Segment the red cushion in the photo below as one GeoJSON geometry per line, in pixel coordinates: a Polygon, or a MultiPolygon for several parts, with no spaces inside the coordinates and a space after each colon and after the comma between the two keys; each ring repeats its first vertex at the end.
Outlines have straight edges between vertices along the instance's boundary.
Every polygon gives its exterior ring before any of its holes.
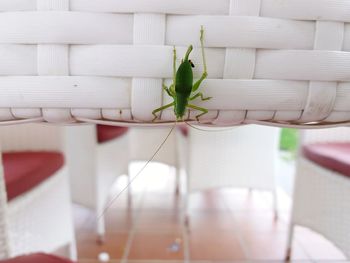
{"type": "Polygon", "coordinates": [[[97,137],[98,143],[103,143],[113,139],[121,136],[128,131],[128,128],[126,127],[111,126],[105,125],[97,125],[97,137]]]}
{"type": "Polygon", "coordinates": [[[55,152],[12,152],[10,153],[3,153],[3,161],[6,187],[8,200],[10,200],[22,194],[36,186],[46,179],[51,176],[63,166],[64,162],[63,154],[55,152]]]}
{"type": "Polygon", "coordinates": [[[318,143],[309,145],[303,147],[303,153],[306,158],[318,164],[323,167],[337,172],[346,176],[350,176],[350,143],[318,143]]]}
{"type": "Polygon", "coordinates": [[[178,124],[178,127],[183,135],[184,136],[188,136],[188,129],[187,125],[180,124],[179,126],[178,124]]]}
{"type": "Polygon", "coordinates": [[[72,261],[65,259],[64,259],[51,255],[44,254],[40,253],[36,253],[38,254],[34,254],[23,256],[18,257],[10,259],[3,260],[1,261],[0,259],[0,263],[73,263],[72,261]]]}

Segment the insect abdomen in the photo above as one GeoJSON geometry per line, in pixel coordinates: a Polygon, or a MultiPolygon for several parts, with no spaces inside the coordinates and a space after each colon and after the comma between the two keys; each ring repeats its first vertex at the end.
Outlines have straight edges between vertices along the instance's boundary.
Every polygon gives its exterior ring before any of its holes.
{"type": "Polygon", "coordinates": [[[177,71],[176,76],[176,82],[175,89],[176,93],[181,93],[181,94],[189,96],[192,90],[193,80],[193,74],[191,65],[189,61],[185,61],[183,62],[182,62],[177,71]]]}
{"type": "Polygon", "coordinates": [[[176,98],[175,99],[175,104],[174,111],[177,118],[178,119],[182,119],[185,113],[187,104],[188,104],[188,96],[185,96],[181,94],[177,94],[176,98]]]}

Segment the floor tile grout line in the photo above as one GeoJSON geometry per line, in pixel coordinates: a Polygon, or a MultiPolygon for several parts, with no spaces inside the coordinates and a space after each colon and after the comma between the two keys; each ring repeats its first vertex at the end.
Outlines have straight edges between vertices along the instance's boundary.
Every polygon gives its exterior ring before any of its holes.
{"type": "Polygon", "coordinates": [[[188,231],[189,231],[186,226],[182,223],[184,226],[182,230],[183,244],[184,242],[183,249],[183,262],[185,263],[189,263],[190,261],[190,253],[189,236],[188,231]]]}
{"type": "MultiPolygon", "coordinates": [[[[190,230],[190,224],[189,222],[187,226],[185,222],[187,215],[189,218],[190,214],[191,213],[187,214],[186,203],[185,205],[186,199],[184,198],[189,198],[189,196],[185,196],[189,193],[181,193],[178,197],[181,203],[179,208],[180,218],[181,222],[180,222],[182,230],[182,236],[184,241],[183,250],[183,262],[186,263],[190,263],[191,259],[190,248],[190,238],[189,234],[190,230]]],[[[189,199],[188,201],[187,205],[189,205],[189,199]]]]}
{"type": "Polygon", "coordinates": [[[139,219],[140,214],[142,209],[141,210],[144,201],[144,197],[146,191],[147,193],[147,190],[143,189],[140,200],[138,202],[137,209],[134,210],[133,208],[132,213],[134,213],[134,218],[131,229],[129,230],[128,239],[126,243],[126,244],[123,255],[121,259],[120,263],[127,263],[130,252],[132,245],[133,240],[136,232],[137,227],[136,226],[139,219]]]}
{"type": "MultiPolygon", "coordinates": [[[[248,260],[248,250],[241,233],[240,229],[238,229],[235,231],[237,238],[237,239],[239,243],[242,248],[244,254],[245,260],[248,260]]],[[[238,221],[236,220],[234,210],[233,212],[225,199],[223,199],[224,206],[230,213],[235,224],[236,225],[238,225],[238,221]]]]}
{"type": "Polygon", "coordinates": [[[134,221],[131,228],[129,232],[127,243],[120,263],[127,263],[130,252],[132,245],[133,240],[137,229],[137,223],[138,223],[144,202],[145,198],[143,198],[148,192],[148,185],[147,185],[143,187],[142,194],[137,209],[135,209],[136,211],[134,218],[134,221]]]}

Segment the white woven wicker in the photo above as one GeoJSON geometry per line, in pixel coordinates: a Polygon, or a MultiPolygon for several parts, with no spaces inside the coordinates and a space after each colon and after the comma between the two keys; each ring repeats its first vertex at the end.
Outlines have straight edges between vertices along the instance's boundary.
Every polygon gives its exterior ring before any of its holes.
{"type": "MultiPolygon", "coordinates": [[[[301,225],[309,228],[321,234],[331,241],[345,254],[347,258],[350,258],[350,180],[346,177],[330,170],[324,168],[306,159],[300,153],[297,162],[296,176],[294,194],[294,198],[287,253],[287,257],[290,255],[294,226],[301,225]]],[[[302,144],[306,144],[316,142],[350,142],[350,128],[337,128],[335,129],[329,129],[314,131],[304,131],[302,135],[302,144]]]]}
{"type": "MultiPolygon", "coordinates": [[[[69,170],[70,188],[72,197],[72,201],[89,208],[93,209],[97,216],[100,216],[106,205],[112,184],[119,175],[128,174],[129,154],[129,135],[128,133],[116,139],[100,144],[97,142],[96,125],[64,126],[59,126],[43,124],[24,124],[5,127],[0,127],[0,135],[7,137],[3,142],[3,149],[18,150],[24,149],[31,150],[58,150],[64,152],[67,166],[69,170]]],[[[102,239],[105,232],[104,221],[104,217],[102,217],[97,220],[96,232],[102,239]]]]}
{"type": "Polygon", "coordinates": [[[190,194],[196,191],[201,191],[209,189],[227,187],[241,187],[260,190],[270,191],[273,195],[273,208],[277,219],[277,209],[275,181],[276,172],[278,167],[279,139],[280,129],[253,125],[225,130],[209,132],[190,129],[187,138],[180,133],[178,134],[179,152],[179,158],[182,169],[186,172],[187,184],[185,196],[185,208],[188,215],[190,211],[188,205],[190,194]]]}
{"type": "Polygon", "coordinates": [[[38,252],[42,252],[51,253],[64,246],[68,246],[69,251],[69,255],[72,259],[76,259],[76,251],[70,199],[67,166],[52,177],[30,192],[13,200],[9,203],[8,210],[9,239],[10,255],[15,256],[27,253],[38,252]]]}
{"type": "MultiPolygon", "coordinates": [[[[70,257],[76,260],[76,252],[74,230],[70,199],[68,169],[66,165],[54,175],[31,190],[9,202],[6,202],[6,192],[3,182],[3,171],[0,172],[0,180],[1,186],[0,193],[1,197],[0,204],[1,223],[0,230],[0,244],[3,243],[0,247],[0,258],[4,258],[21,254],[40,251],[47,252],[52,252],[64,246],[68,246],[70,257]],[[7,239],[3,240],[2,232],[7,235],[7,239]]],[[[0,141],[3,146],[3,151],[40,150],[58,150],[59,141],[55,127],[51,126],[44,134],[35,133],[34,129],[27,129],[24,127],[1,127],[0,132],[0,141]]]]}
{"type": "MultiPolygon", "coordinates": [[[[7,26],[0,27],[0,119],[3,125],[13,121],[84,122],[108,121],[125,125],[151,122],[152,110],[168,102],[170,98],[163,93],[161,86],[163,80],[170,79],[172,75],[172,45],[177,47],[180,59],[189,43],[198,47],[200,25],[205,27],[205,43],[209,77],[203,84],[203,93],[214,98],[208,101],[195,103],[211,110],[200,121],[213,125],[229,125],[262,121],[280,126],[287,125],[318,124],[345,125],[350,121],[350,2],[345,0],[191,0],[153,0],[149,1],[95,0],[1,0],[0,8],[0,23],[7,26]]],[[[191,58],[196,64],[195,75],[197,78],[202,70],[200,53],[196,47],[191,58]]],[[[161,122],[174,121],[172,109],[162,112],[161,122]]],[[[195,113],[191,113],[189,119],[194,119],[195,113]]]]}

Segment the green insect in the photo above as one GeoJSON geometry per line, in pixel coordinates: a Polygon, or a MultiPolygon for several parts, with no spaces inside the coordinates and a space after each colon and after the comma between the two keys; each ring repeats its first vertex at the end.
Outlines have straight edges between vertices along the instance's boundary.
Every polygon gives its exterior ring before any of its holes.
{"type": "MultiPolygon", "coordinates": [[[[197,122],[200,116],[208,113],[208,109],[187,103],[199,97],[204,101],[212,98],[208,97],[205,98],[201,92],[197,92],[202,82],[207,76],[207,69],[204,50],[203,41],[204,30],[202,25],[200,32],[200,38],[202,55],[204,70],[200,79],[193,84],[193,73],[192,68],[195,66],[189,58],[190,53],[193,49],[192,45],[189,46],[181,63],[176,71],[176,51],[175,46],[173,52],[173,82],[169,88],[163,84],[163,88],[169,96],[173,98],[173,102],[152,111],[154,117],[153,122],[159,117],[155,114],[167,108],[174,107],[174,111],[177,121],[181,121],[184,120],[184,116],[187,108],[188,108],[200,111],[202,113],[196,116],[197,122]]],[[[99,217],[99,221],[110,207],[142,172],[153,159],[163,146],[171,134],[177,124],[175,123],[165,138],[151,157],[146,163],[121,191],[110,200],[99,217]]]]}
{"type": "Polygon", "coordinates": [[[192,45],[189,46],[186,52],[185,56],[182,60],[180,65],[176,71],[176,50],[174,46],[173,53],[173,82],[169,88],[163,83],[163,88],[169,96],[173,98],[173,102],[156,109],[151,112],[154,116],[153,122],[158,118],[157,113],[167,108],[174,107],[174,111],[177,121],[183,120],[187,108],[197,110],[202,112],[196,116],[197,122],[199,119],[199,117],[207,113],[208,113],[208,109],[189,104],[188,102],[200,97],[202,101],[211,99],[211,97],[204,97],[201,92],[197,92],[202,82],[207,76],[207,68],[206,63],[203,43],[204,31],[203,26],[201,26],[200,34],[200,38],[202,55],[204,70],[200,79],[193,84],[193,73],[192,68],[195,66],[189,58],[190,53],[193,49],[192,45]]]}

